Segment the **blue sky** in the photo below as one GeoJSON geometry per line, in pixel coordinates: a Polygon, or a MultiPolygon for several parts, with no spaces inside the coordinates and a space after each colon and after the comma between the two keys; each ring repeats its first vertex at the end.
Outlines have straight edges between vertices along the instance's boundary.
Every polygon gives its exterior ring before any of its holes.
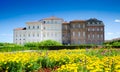
{"type": "Polygon", "coordinates": [[[120,37],[120,0],[0,0],[0,42],[13,42],[13,29],[19,27],[25,27],[25,22],[36,21],[40,20],[40,19],[52,16],[54,16],[62,18],[66,21],[75,20],[85,20],[91,18],[96,18],[103,21],[105,25],[105,40],[109,40],[111,39],[120,37]]]}

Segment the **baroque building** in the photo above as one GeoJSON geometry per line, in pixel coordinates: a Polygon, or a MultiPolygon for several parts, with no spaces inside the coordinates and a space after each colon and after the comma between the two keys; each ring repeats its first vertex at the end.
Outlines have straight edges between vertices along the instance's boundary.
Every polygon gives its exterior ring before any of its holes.
{"type": "Polygon", "coordinates": [[[62,27],[63,19],[54,17],[52,17],[48,18],[42,19],[36,22],[27,22],[26,24],[26,28],[18,28],[14,29],[14,43],[23,45],[24,44],[28,42],[39,42],[44,40],[48,40],[49,39],[57,41],[61,43],[62,43],[62,27]]]}
{"type": "Polygon", "coordinates": [[[104,26],[103,22],[94,18],[92,18],[88,20],[75,20],[68,22],[64,22],[64,20],[60,18],[54,17],[48,17],[50,18],[45,18],[40,20],[36,22],[28,22],[26,23],[26,27],[24,28],[18,28],[14,29],[14,43],[23,45],[24,44],[28,42],[39,42],[44,40],[48,40],[49,39],[57,41],[64,44],[72,44],[76,45],[83,44],[102,44],[104,41],[104,26]]]}
{"type": "Polygon", "coordinates": [[[66,23],[66,22],[62,24],[62,28],[63,26],[62,31],[62,38],[63,44],[72,44],[76,45],[83,44],[102,44],[104,41],[104,26],[103,22],[94,18],[92,18],[88,20],[75,20],[71,21],[68,23],[66,23]]]}

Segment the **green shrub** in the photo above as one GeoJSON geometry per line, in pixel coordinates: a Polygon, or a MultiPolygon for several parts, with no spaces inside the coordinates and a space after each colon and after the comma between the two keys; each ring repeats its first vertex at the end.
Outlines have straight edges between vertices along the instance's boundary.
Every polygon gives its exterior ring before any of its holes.
{"type": "Polygon", "coordinates": [[[25,43],[24,46],[27,47],[38,47],[39,46],[39,42],[28,42],[30,43],[25,43]]]}
{"type": "Polygon", "coordinates": [[[61,46],[62,44],[56,41],[52,40],[44,40],[46,41],[41,41],[39,44],[39,46],[61,46]]]}
{"type": "Polygon", "coordinates": [[[33,47],[46,46],[61,46],[62,44],[56,41],[52,40],[43,40],[45,41],[37,42],[33,42],[25,43],[24,46],[27,47],[33,47]]]}

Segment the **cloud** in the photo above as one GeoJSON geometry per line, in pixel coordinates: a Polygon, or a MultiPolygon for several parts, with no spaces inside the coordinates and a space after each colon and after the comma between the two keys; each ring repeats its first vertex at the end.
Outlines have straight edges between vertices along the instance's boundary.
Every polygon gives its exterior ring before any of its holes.
{"type": "Polygon", "coordinates": [[[113,35],[115,33],[110,32],[106,33],[109,35],[113,35]]]}
{"type": "Polygon", "coordinates": [[[12,34],[0,34],[0,36],[12,36],[12,34]]]}
{"type": "Polygon", "coordinates": [[[117,19],[114,21],[120,23],[120,19],[117,19]]]}

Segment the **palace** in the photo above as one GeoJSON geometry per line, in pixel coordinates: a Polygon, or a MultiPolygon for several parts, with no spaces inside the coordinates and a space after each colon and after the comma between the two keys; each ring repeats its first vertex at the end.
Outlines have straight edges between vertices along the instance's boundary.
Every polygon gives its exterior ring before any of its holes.
{"type": "Polygon", "coordinates": [[[64,20],[63,19],[52,16],[52,17],[42,19],[36,22],[28,22],[26,23],[26,27],[22,28],[18,28],[14,29],[14,38],[13,42],[16,44],[24,45],[25,43],[30,42],[39,42],[44,40],[48,40],[49,39],[57,41],[64,44],[72,44],[76,45],[83,44],[102,44],[104,41],[104,26],[103,22],[94,18],[93,18],[86,20],[75,20],[68,22],[64,22],[64,20]]]}

